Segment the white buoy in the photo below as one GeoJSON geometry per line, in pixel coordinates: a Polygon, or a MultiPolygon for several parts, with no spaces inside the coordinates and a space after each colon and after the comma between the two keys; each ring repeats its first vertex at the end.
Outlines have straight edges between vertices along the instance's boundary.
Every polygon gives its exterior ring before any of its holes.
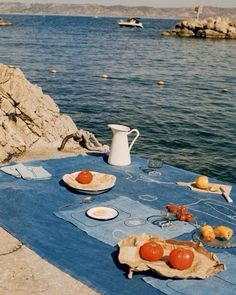
{"type": "Polygon", "coordinates": [[[51,69],[51,73],[54,74],[58,73],[57,72],[57,70],[55,69],[51,69]]]}
{"type": "Polygon", "coordinates": [[[165,84],[163,80],[161,80],[156,83],[159,85],[164,85],[165,84]]]}
{"type": "Polygon", "coordinates": [[[105,73],[104,73],[99,76],[103,79],[108,79],[108,75],[105,73]]]}
{"type": "Polygon", "coordinates": [[[223,92],[229,92],[229,89],[225,88],[224,87],[223,92]]]}

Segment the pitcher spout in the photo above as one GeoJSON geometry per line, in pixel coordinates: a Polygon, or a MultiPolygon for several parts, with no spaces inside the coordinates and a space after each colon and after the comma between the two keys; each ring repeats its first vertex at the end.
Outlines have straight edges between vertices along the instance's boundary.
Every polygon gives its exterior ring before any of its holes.
{"type": "Polygon", "coordinates": [[[128,132],[130,131],[130,128],[124,125],[114,124],[109,124],[108,127],[115,131],[128,132]]]}

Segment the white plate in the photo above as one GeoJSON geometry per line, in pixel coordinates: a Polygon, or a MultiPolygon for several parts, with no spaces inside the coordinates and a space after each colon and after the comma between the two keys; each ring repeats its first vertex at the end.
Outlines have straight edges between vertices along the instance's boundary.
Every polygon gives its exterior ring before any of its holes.
{"type": "Polygon", "coordinates": [[[81,184],[77,181],[76,180],[76,176],[82,171],[76,171],[76,172],[69,174],[65,174],[62,178],[63,180],[69,187],[74,189],[79,192],[87,194],[100,194],[105,192],[109,190],[114,186],[116,182],[116,178],[114,175],[96,172],[94,171],[89,171],[92,173],[93,177],[91,183],[87,184],[81,184]]]}
{"type": "Polygon", "coordinates": [[[113,219],[119,215],[118,211],[113,208],[107,207],[92,207],[86,211],[86,214],[90,217],[94,219],[101,220],[108,220],[113,219]]]}

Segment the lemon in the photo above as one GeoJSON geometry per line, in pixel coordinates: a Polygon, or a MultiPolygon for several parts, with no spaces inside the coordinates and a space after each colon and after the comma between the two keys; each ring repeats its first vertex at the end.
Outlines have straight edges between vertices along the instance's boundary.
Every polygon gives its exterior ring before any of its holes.
{"type": "Polygon", "coordinates": [[[198,176],[195,181],[195,184],[197,188],[203,189],[207,189],[209,185],[208,178],[209,177],[205,176],[201,175],[202,176],[198,176]]]}

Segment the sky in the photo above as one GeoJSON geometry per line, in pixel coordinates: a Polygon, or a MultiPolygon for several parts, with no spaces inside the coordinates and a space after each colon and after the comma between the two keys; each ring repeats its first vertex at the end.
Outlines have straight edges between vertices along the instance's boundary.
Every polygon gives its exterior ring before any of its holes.
{"type": "Polygon", "coordinates": [[[214,6],[221,7],[236,7],[236,0],[128,0],[130,1],[124,0],[0,0],[0,2],[7,3],[13,2],[32,3],[56,3],[60,4],[64,3],[69,4],[69,3],[76,4],[89,4],[87,3],[94,4],[107,5],[109,6],[114,5],[137,6],[147,6],[163,8],[167,8],[173,7],[171,8],[180,7],[193,7],[199,4],[204,5],[214,6]]]}

